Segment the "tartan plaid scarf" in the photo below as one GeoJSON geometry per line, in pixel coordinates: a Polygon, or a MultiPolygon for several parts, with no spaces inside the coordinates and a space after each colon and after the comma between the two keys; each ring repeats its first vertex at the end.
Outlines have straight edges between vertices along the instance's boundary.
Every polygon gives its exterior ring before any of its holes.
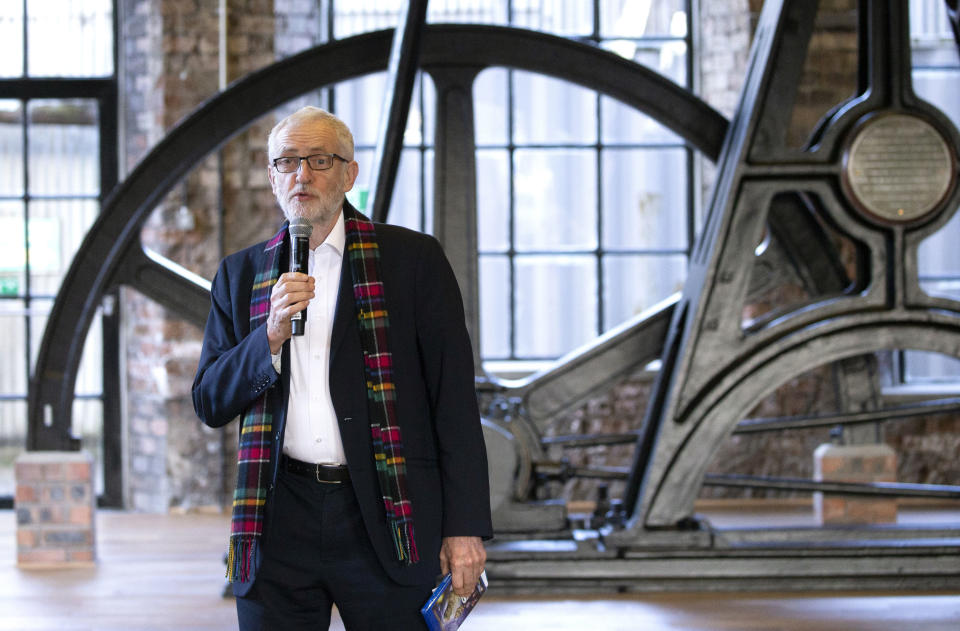
{"type": "Polygon", "coordinates": [[[367,399],[374,456],[384,508],[398,560],[407,565],[418,562],[419,557],[415,541],[411,505],[406,488],[405,461],[400,429],[397,423],[397,393],[393,379],[392,358],[388,343],[389,322],[380,267],[380,254],[373,223],[345,203],[344,210],[346,241],[346,254],[350,267],[367,382],[367,399]]]}
{"type": "MultiPolygon", "coordinates": [[[[407,565],[418,562],[419,557],[415,541],[411,505],[406,489],[405,463],[400,430],[396,420],[396,389],[392,379],[392,360],[387,339],[389,323],[380,271],[378,246],[373,223],[347,204],[343,204],[346,254],[350,268],[366,376],[367,396],[374,456],[383,503],[398,560],[407,565]]],[[[271,448],[273,390],[271,387],[249,407],[242,420],[238,457],[237,487],[235,491],[227,565],[227,578],[231,581],[247,581],[262,531],[271,448]]],[[[250,304],[250,331],[264,322],[269,313],[271,291],[280,274],[280,253],[287,231],[285,226],[266,243],[263,267],[254,278],[250,304]]]]}

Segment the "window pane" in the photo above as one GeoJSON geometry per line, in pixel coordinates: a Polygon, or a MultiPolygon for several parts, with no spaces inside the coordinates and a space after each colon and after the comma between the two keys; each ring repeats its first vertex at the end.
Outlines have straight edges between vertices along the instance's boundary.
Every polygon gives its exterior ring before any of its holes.
{"type": "Polygon", "coordinates": [[[943,111],[956,125],[960,125],[960,98],[957,98],[956,86],[960,83],[960,68],[919,69],[913,72],[913,87],[918,96],[928,101],[943,111]]]}
{"type": "Polygon", "coordinates": [[[427,21],[431,23],[464,23],[507,24],[507,2],[478,2],[474,0],[448,0],[442,1],[434,0],[428,4],[427,21]]]}
{"type": "Polygon", "coordinates": [[[24,296],[26,291],[25,272],[26,259],[25,255],[24,206],[23,202],[0,202],[0,295],[7,296],[24,296]]]}
{"type": "MultiPolygon", "coordinates": [[[[398,25],[400,12],[404,0],[334,0],[334,13],[335,37],[342,38],[364,32],[394,27],[398,25]]],[[[464,23],[507,24],[507,2],[477,2],[473,0],[432,0],[428,5],[426,18],[428,23],[464,23]]]]}
{"type": "Polygon", "coordinates": [[[939,0],[916,0],[909,3],[909,12],[910,32],[914,65],[929,65],[933,63],[943,66],[943,57],[933,60],[926,58],[930,55],[946,53],[947,63],[955,63],[956,59],[955,55],[956,50],[953,46],[953,35],[946,9],[946,3],[939,0]],[[953,53],[951,57],[951,48],[953,53]]]}
{"type": "Polygon", "coordinates": [[[358,175],[352,190],[346,194],[351,203],[362,213],[369,215],[372,207],[372,201],[369,197],[370,188],[375,184],[376,178],[376,172],[372,170],[372,165],[375,153],[373,149],[359,149],[355,151],[354,159],[358,163],[359,167],[358,175]]]}
{"type": "Polygon", "coordinates": [[[516,353],[521,359],[556,358],[593,339],[598,334],[596,313],[597,287],[596,258],[588,255],[576,256],[517,256],[516,261],[515,321],[516,341],[516,353]]]}
{"type": "MultiPolygon", "coordinates": [[[[432,189],[430,185],[433,175],[432,169],[433,151],[424,152],[424,170],[421,178],[421,152],[417,149],[405,149],[402,153],[387,223],[399,225],[423,232],[429,232],[432,225],[432,189]],[[422,184],[427,182],[425,205],[421,208],[422,184]],[[421,222],[421,215],[427,223],[421,222]]],[[[362,149],[355,152],[355,158],[359,165],[359,174],[353,189],[347,193],[347,198],[359,211],[369,216],[372,211],[373,200],[369,195],[369,190],[378,174],[370,170],[375,154],[374,149],[362,149]]]]}
{"type": "Polygon", "coordinates": [[[434,168],[435,152],[431,149],[424,151],[424,209],[425,215],[424,219],[425,223],[419,230],[429,234],[433,234],[434,203],[433,194],[434,168]]]}
{"type": "Polygon", "coordinates": [[[334,38],[344,38],[364,32],[396,27],[399,19],[400,0],[334,0],[334,38]]]}
{"type": "Polygon", "coordinates": [[[921,243],[918,249],[918,267],[921,278],[925,276],[957,276],[960,280],[960,258],[957,254],[956,244],[960,242],[960,213],[956,213],[951,220],[939,230],[921,243]]]}
{"type": "Polygon", "coordinates": [[[687,0],[662,0],[644,2],[616,0],[600,0],[601,37],[612,37],[670,36],[681,37],[686,36],[686,27],[687,17],[685,11],[687,0]]]}
{"type": "Polygon", "coordinates": [[[510,358],[510,346],[509,261],[508,257],[494,255],[479,257],[479,276],[481,319],[481,356],[485,358],[510,358]]]}
{"type": "Polygon", "coordinates": [[[71,262],[82,240],[99,212],[99,203],[93,200],[58,200],[56,201],[40,201],[29,204],[29,262],[31,278],[31,293],[43,296],[54,296],[59,289],[62,278],[71,262]]]}
{"type": "Polygon", "coordinates": [[[515,183],[516,209],[514,221],[515,229],[515,247],[520,251],[543,250],[595,249],[597,245],[596,176],[596,159],[593,150],[518,150],[515,154],[515,183]]]}
{"type": "Polygon", "coordinates": [[[644,150],[610,149],[602,153],[603,205],[603,244],[606,249],[686,249],[688,240],[686,215],[688,211],[686,151],[682,149],[644,150]]]}
{"type": "Polygon", "coordinates": [[[509,247],[509,154],[506,150],[478,150],[476,154],[477,168],[478,241],[480,250],[484,252],[496,251],[505,252],[509,247]]]}
{"type": "Polygon", "coordinates": [[[18,0],[6,0],[3,5],[3,11],[0,11],[0,77],[6,78],[13,77],[21,77],[23,73],[23,22],[22,3],[18,0]]]}
{"type": "Polygon", "coordinates": [[[512,25],[558,35],[570,36],[575,35],[585,36],[593,33],[593,8],[591,2],[571,2],[567,0],[512,0],[512,25]]]}
{"type": "Polygon", "coordinates": [[[475,133],[477,145],[501,145],[505,146],[508,142],[507,127],[507,115],[508,111],[507,100],[508,74],[507,70],[500,68],[490,68],[479,73],[474,83],[473,90],[473,98],[475,117],[475,133]]]}
{"type": "Polygon", "coordinates": [[[0,495],[13,496],[15,488],[14,471],[13,462],[24,451],[26,440],[27,405],[25,401],[0,401],[0,495]]]}
{"type": "Polygon", "coordinates": [[[29,314],[30,330],[30,372],[33,373],[35,366],[40,345],[47,322],[49,314],[53,305],[53,299],[33,299],[30,304],[29,314]]]}
{"type": "Polygon", "coordinates": [[[594,144],[597,138],[596,127],[596,93],[568,82],[522,71],[513,71],[514,102],[514,141],[518,144],[594,144]]]}
{"type": "Polygon", "coordinates": [[[681,290],[686,276],[687,261],[685,256],[621,255],[608,255],[603,259],[604,305],[604,332],[633,317],[673,294],[681,290]]]}
{"type": "MultiPolygon", "coordinates": [[[[4,334],[0,338],[0,351],[4,359],[0,368],[0,394],[26,396],[28,375],[25,352],[22,342],[26,339],[25,318],[26,312],[24,300],[0,300],[0,325],[4,334]]],[[[1,432],[0,434],[0,441],[4,440],[1,432]]]]}
{"type": "Polygon", "coordinates": [[[407,149],[402,152],[390,208],[388,215],[388,223],[405,227],[418,231],[422,230],[421,214],[421,194],[422,190],[421,169],[421,152],[416,149],[407,149]]]}
{"type": "Polygon", "coordinates": [[[356,145],[375,147],[377,142],[380,117],[386,89],[386,72],[379,72],[334,85],[334,112],[350,127],[356,145]]]}
{"type": "MultiPolygon", "coordinates": [[[[376,147],[379,137],[380,120],[387,88],[387,72],[379,72],[336,84],[333,89],[334,113],[345,122],[353,134],[355,145],[359,146],[376,147]]],[[[407,125],[404,136],[404,145],[419,145],[425,138],[420,106],[420,95],[419,84],[421,72],[413,89],[407,125]]],[[[431,81],[430,87],[425,89],[430,95],[431,100],[435,98],[431,81]]],[[[432,137],[427,139],[432,143],[432,137]]],[[[431,119],[431,131],[433,123],[431,119]]]]}
{"type": "Polygon", "coordinates": [[[628,106],[613,98],[604,96],[601,100],[601,123],[602,143],[607,144],[683,144],[684,140],[679,136],[652,118],[632,107],[628,106]]]}
{"type": "MultiPolygon", "coordinates": [[[[112,0],[64,0],[58,3],[47,0],[27,0],[28,74],[32,76],[108,76],[113,74],[113,25],[112,0]]],[[[15,0],[6,0],[5,5],[13,4],[15,0]]]]}
{"type": "MultiPolygon", "coordinates": [[[[432,79],[428,74],[422,72],[417,74],[417,84],[414,89],[422,101],[422,107],[415,109],[412,104],[407,127],[407,134],[404,139],[405,144],[417,144],[421,143],[428,147],[433,147],[435,138],[436,120],[436,89],[432,79]],[[417,143],[413,142],[413,133],[419,133],[421,140],[417,143]],[[414,122],[414,111],[420,120],[414,122]],[[414,132],[417,128],[420,132],[414,132]]],[[[413,103],[419,103],[415,99],[413,103]]]]}
{"type": "Polygon", "coordinates": [[[920,286],[928,295],[960,301],[960,277],[949,279],[950,280],[921,281],[920,286]]]}
{"type": "Polygon", "coordinates": [[[97,195],[99,191],[99,139],[97,106],[94,100],[73,99],[69,100],[33,100],[28,105],[28,146],[29,190],[32,195],[97,195]]]}
{"type": "Polygon", "coordinates": [[[14,195],[19,196],[23,194],[23,148],[22,107],[20,101],[6,100],[0,100],[0,195],[14,195]]]}
{"type": "Polygon", "coordinates": [[[687,79],[687,47],[685,42],[681,41],[655,42],[628,40],[608,40],[601,43],[601,47],[655,71],[679,85],[686,85],[687,79]]]}
{"type": "Polygon", "coordinates": [[[907,374],[905,379],[909,382],[926,381],[955,381],[960,378],[960,362],[957,358],[937,353],[917,351],[905,351],[905,361],[907,374]]]}

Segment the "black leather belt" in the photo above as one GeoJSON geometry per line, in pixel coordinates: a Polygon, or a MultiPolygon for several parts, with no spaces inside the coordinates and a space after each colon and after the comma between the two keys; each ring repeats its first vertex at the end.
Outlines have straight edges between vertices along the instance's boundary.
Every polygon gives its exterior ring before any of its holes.
{"type": "Polygon", "coordinates": [[[312,478],[321,483],[330,483],[337,484],[349,481],[349,473],[346,465],[319,464],[305,462],[294,459],[284,455],[282,461],[284,468],[289,472],[294,474],[312,478]]]}

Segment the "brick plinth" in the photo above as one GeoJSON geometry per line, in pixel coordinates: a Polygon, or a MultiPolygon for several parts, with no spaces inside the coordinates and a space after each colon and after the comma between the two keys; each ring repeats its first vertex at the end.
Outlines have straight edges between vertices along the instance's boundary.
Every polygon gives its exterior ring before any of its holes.
{"type": "Polygon", "coordinates": [[[91,566],[95,560],[95,496],[93,486],[93,459],[88,452],[24,452],[15,461],[17,533],[17,566],[34,568],[43,567],[53,568],[91,566]]]}
{"type": "MultiPolygon", "coordinates": [[[[896,480],[896,452],[887,444],[846,445],[822,444],[814,452],[814,478],[820,481],[865,482],[892,482],[896,480]]],[[[815,515],[822,525],[895,523],[897,518],[897,499],[815,493],[814,498],[815,515]]]]}

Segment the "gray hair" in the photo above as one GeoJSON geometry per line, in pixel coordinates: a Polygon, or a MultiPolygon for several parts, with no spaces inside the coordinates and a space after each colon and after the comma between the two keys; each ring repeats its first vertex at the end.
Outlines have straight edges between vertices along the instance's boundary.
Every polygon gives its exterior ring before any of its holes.
{"type": "Polygon", "coordinates": [[[338,117],[324,109],[312,106],[305,106],[278,122],[271,131],[268,137],[268,158],[274,158],[278,133],[287,127],[305,124],[323,124],[328,126],[334,133],[339,144],[338,153],[343,153],[342,157],[348,160],[353,160],[354,150],[354,142],[352,134],[348,126],[338,117]]]}

